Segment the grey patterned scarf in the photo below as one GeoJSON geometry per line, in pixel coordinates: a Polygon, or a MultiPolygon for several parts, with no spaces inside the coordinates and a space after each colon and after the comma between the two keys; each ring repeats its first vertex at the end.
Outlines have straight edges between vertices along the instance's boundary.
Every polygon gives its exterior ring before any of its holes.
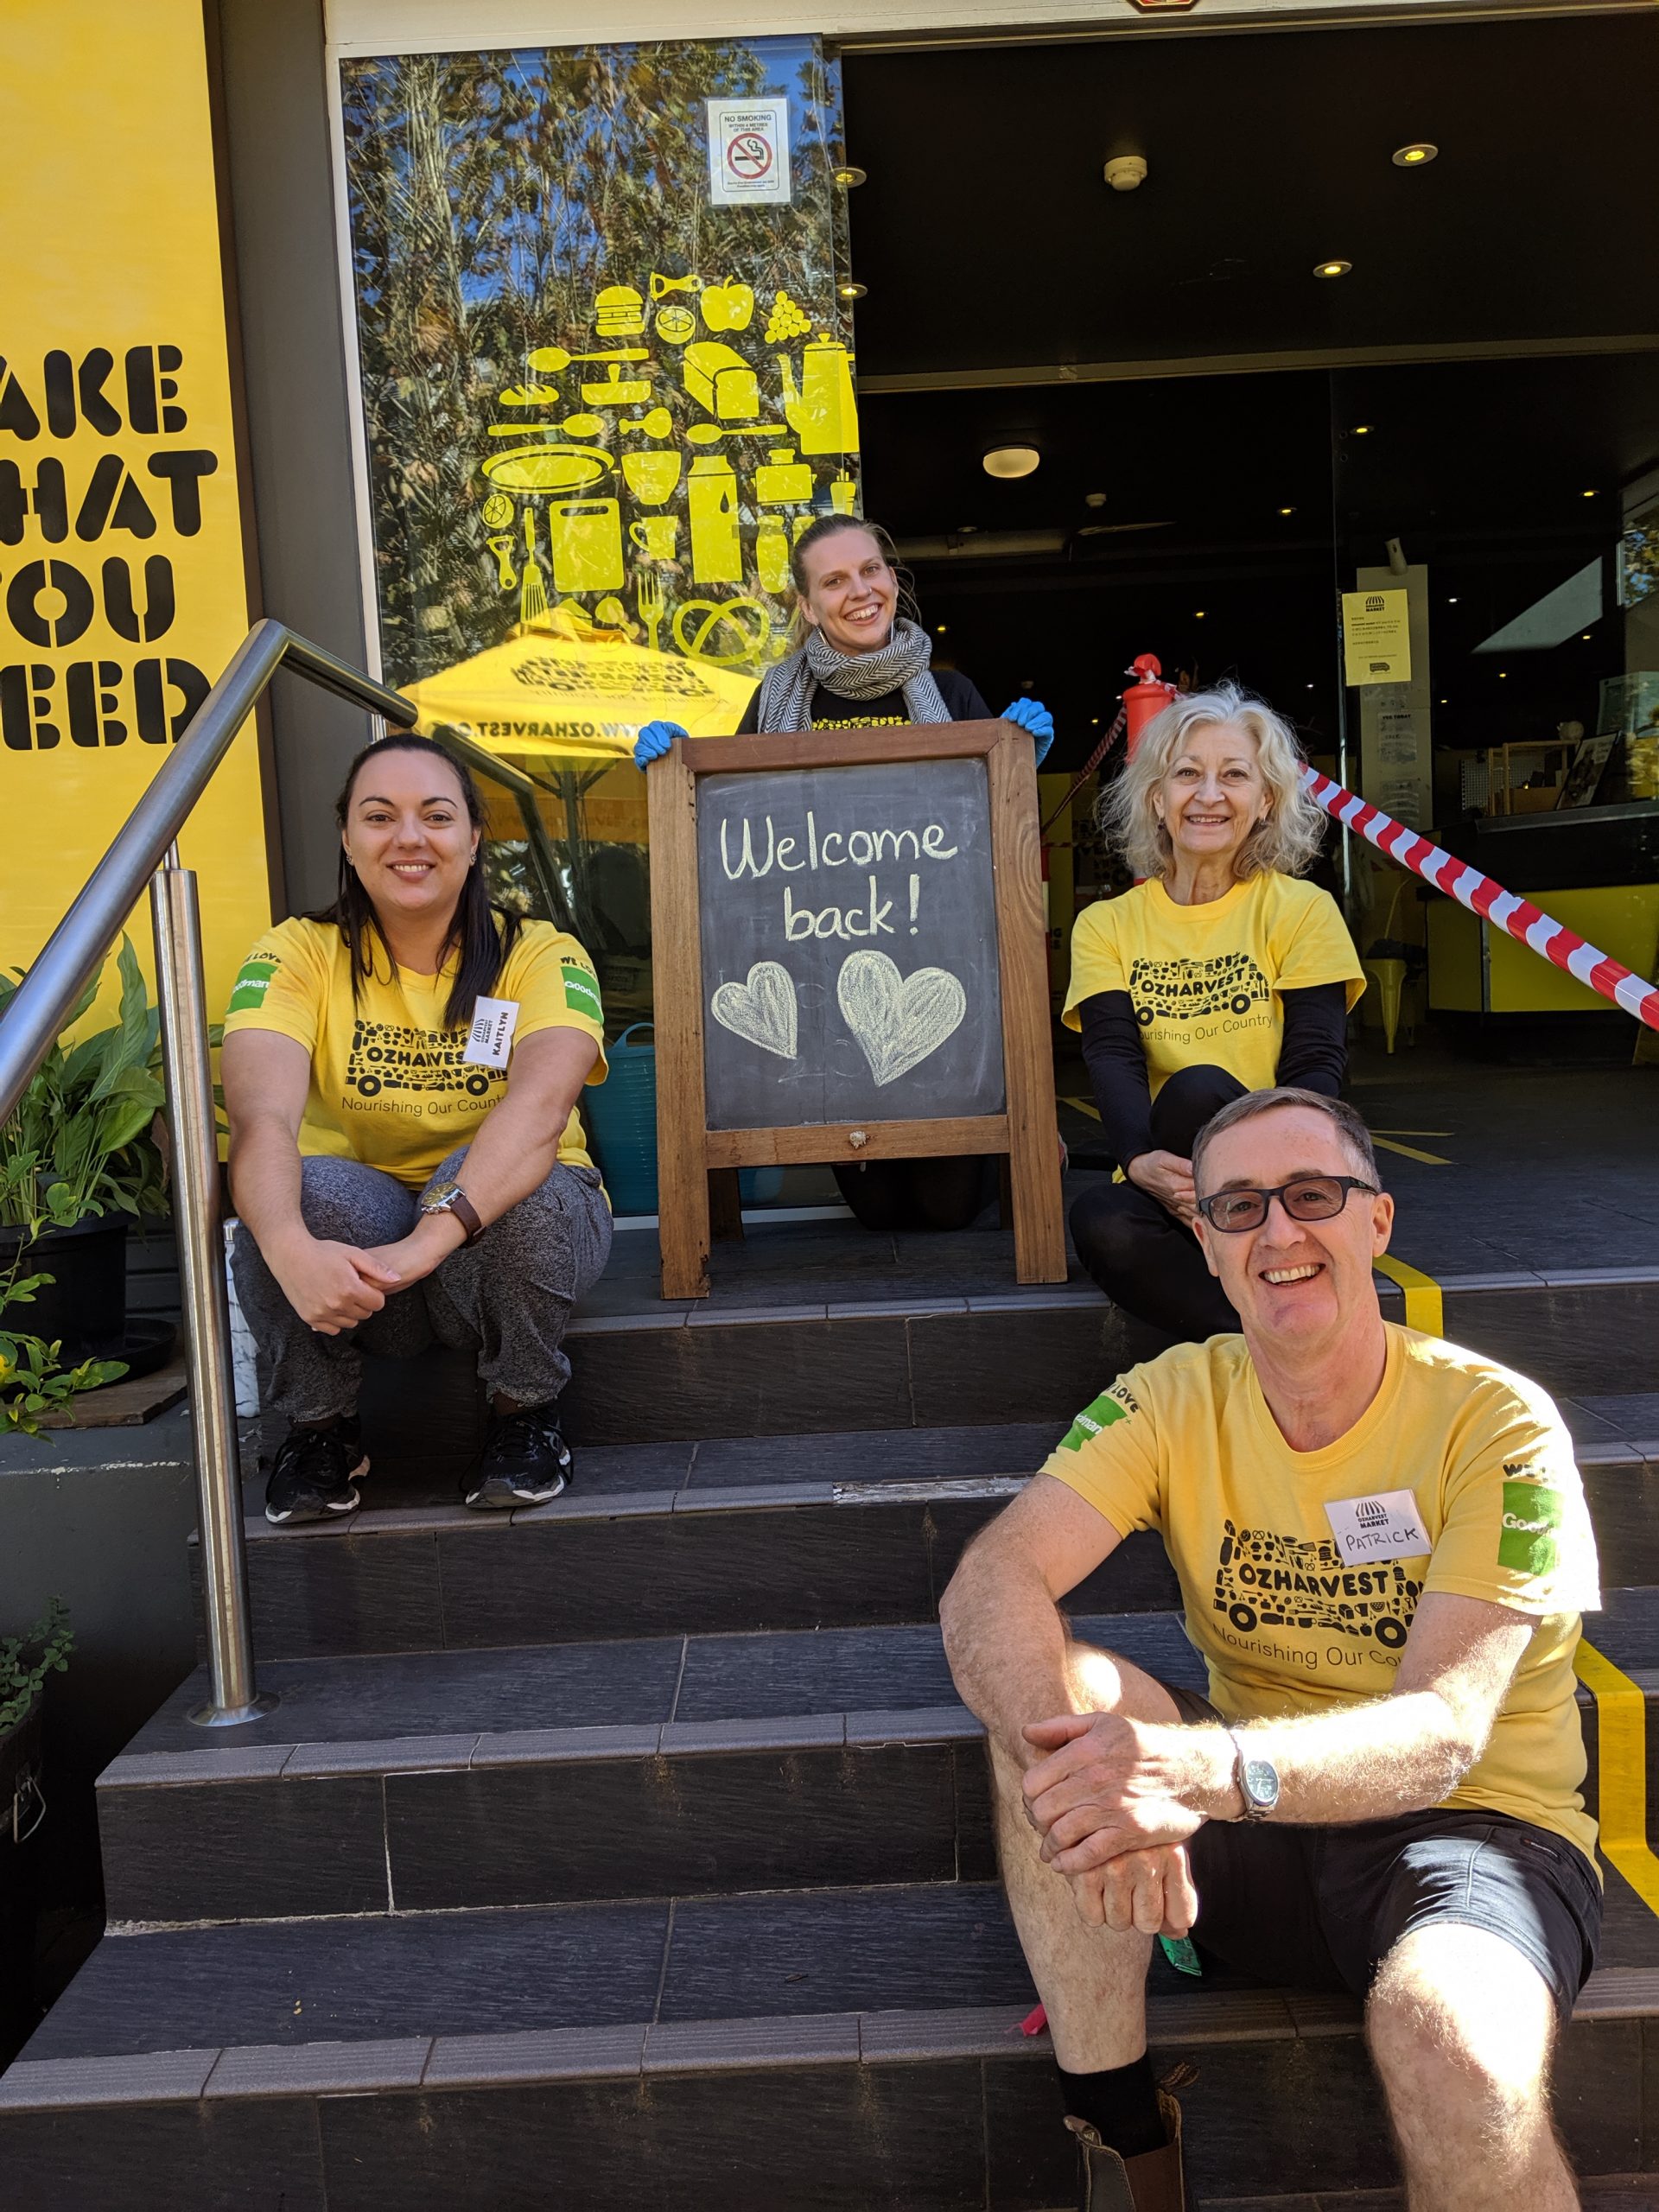
{"type": "Polygon", "coordinates": [[[761,732],[807,731],[810,727],[810,700],[814,684],[822,684],[837,696],[855,702],[874,699],[900,687],[912,723],[944,723],[952,720],[931,669],[931,639],[917,625],[903,616],[896,618],[888,644],[869,653],[843,654],[814,628],[804,644],[766,674],[761,684],[757,720],[761,732]]]}

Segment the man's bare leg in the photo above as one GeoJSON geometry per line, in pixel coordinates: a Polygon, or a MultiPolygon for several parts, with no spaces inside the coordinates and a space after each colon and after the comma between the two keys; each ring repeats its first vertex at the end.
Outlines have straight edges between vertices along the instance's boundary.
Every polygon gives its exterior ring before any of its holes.
{"type": "MultiPolygon", "coordinates": [[[[1044,2005],[1058,2063],[1066,2074],[1088,2074],[1131,2065],[1146,2050],[1145,1982],[1153,1938],[1141,1933],[1087,1925],[1075,1906],[1071,1885],[1040,1859],[1041,1840],[1026,1815],[1021,1767],[995,1743],[991,1758],[999,1853],[1004,1883],[1025,1955],[1044,2005]]],[[[1181,1716],[1162,1686],[1127,1661],[1075,1642],[1068,1647],[1067,1662],[1074,1702],[1078,1711],[1116,1711],[1147,1722],[1176,1723],[1181,1716]]]]}
{"type": "Polygon", "coordinates": [[[1406,2176],[1410,2212],[1575,2212],[1580,2197],[1555,2135],[1548,2102],[1548,2070],[1556,2024],[1553,1999],[1535,1967],[1503,1938],[1475,1927],[1437,1923],[1408,1934],[1383,1961],[1368,2002],[1367,2028],[1372,2055],[1382,2081],[1406,2176]]]}

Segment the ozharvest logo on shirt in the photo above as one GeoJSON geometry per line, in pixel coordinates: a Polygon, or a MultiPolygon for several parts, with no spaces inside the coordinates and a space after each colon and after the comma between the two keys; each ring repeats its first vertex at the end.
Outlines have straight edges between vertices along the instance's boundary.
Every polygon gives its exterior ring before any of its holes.
{"type": "Polygon", "coordinates": [[[566,1005],[569,1009],[585,1014],[595,1021],[602,1020],[602,1005],[596,979],[591,970],[580,963],[567,957],[561,963],[566,1005]]]}
{"type": "Polygon", "coordinates": [[[1116,1382],[1078,1414],[1057,1448],[1079,1451],[1084,1440],[1098,1435],[1104,1428],[1140,1411],[1140,1407],[1127,1386],[1121,1382],[1116,1382]]]}
{"type": "Polygon", "coordinates": [[[359,1018],[355,1021],[346,1075],[346,1086],[361,1098],[371,1099],[388,1092],[419,1092],[460,1100],[485,1097],[500,1079],[496,1072],[465,1062],[467,1032],[425,1030],[359,1018]]]}
{"type": "Polygon", "coordinates": [[[1363,1566],[1349,1565],[1332,1539],[1300,1539],[1226,1521],[1217,1560],[1212,1605],[1240,1635],[1249,1636],[1259,1628],[1288,1628],[1338,1633],[1395,1653],[1404,1646],[1422,1586],[1395,1561],[1363,1566]]]}
{"type": "Polygon", "coordinates": [[[1185,958],[1159,960],[1136,957],[1131,964],[1128,984],[1138,1022],[1144,1027],[1160,1019],[1192,1020],[1228,1014],[1241,1018],[1269,1003],[1271,988],[1262,970],[1248,951],[1236,951],[1202,960],[1185,958]]]}
{"type": "Polygon", "coordinates": [[[228,1005],[227,1014],[261,1009],[270,983],[282,963],[273,953],[255,953],[245,961],[237,977],[228,1005]]]}

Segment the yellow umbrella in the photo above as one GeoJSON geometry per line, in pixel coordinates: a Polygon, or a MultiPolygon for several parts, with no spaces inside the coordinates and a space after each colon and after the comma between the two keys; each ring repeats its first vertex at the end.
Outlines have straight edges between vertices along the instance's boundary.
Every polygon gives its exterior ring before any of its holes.
{"type": "Polygon", "coordinates": [[[562,604],[496,646],[403,690],[419,709],[418,730],[431,735],[441,727],[455,728],[490,751],[512,755],[545,754],[566,760],[612,764],[630,753],[640,728],[655,720],[672,721],[696,737],[734,732],[759,679],[754,675],[634,645],[625,629],[599,629],[576,607],[562,604]]]}

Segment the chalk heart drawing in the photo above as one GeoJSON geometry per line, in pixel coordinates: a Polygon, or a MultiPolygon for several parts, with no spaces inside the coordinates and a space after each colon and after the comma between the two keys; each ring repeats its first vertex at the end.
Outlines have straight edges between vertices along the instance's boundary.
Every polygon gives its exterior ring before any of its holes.
{"type": "Polygon", "coordinates": [[[732,1033],[782,1058],[798,1058],[798,1005],[795,986],[787,971],[776,962],[760,962],[751,966],[746,983],[725,982],[715,992],[710,1007],[715,1020],[732,1033]]]}
{"type": "Polygon", "coordinates": [[[917,970],[906,979],[886,953],[865,950],[851,954],[841,967],[836,995],[842,1016],[862,1049],[878,1085],[886,1085],[908,1071],[944,1044],[962,1023],[966,1009],[966,995],[959,979],[937,966],[917,970]]]}

